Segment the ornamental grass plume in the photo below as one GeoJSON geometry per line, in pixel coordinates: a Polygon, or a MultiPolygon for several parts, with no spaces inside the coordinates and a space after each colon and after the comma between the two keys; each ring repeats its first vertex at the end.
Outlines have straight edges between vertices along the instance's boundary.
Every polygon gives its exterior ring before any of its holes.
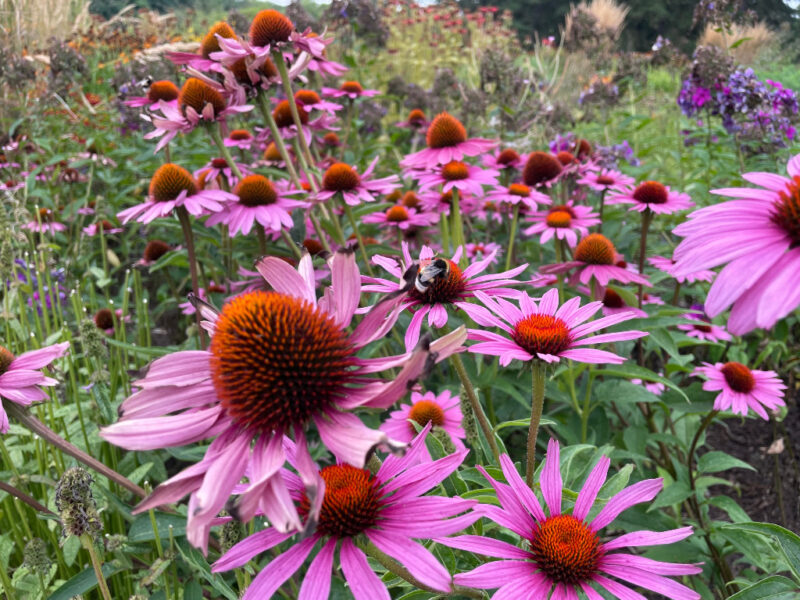
{"type": "Polygon", "coordinates": [[[135,511],[140,512],[190,495],[187,536],[191,543],[205,551],[210,524],[246,474],[248,482],[235,507],[239,518],[247,522],[259,509],[279,532],[285,533],[302,528],[301,520],[278,473],[286,458],[281,440],[292,435],[297,447],[296,466],[312,504],[319,499],[319,476],[308,452],[306,429],[313,423],[322,443],[340,460],[361,469],[374,447],[402,452],[407,444],[390,439],[385,433],[367,428],[353,412],[358,407],[389,408],[428,367],[453,353],[465,339],[463,329],[433,342],[427,340],[405,355],[366,359],[358,354],[362,348],[385,335],[396,321],[405,295],[398,294],[373,306],[356,327],[349,331],[361,295],[361,280],[353,251],[340,250],[330,259],[331,285],[318,301],[311,257],[305,253],[296,270],[279,258],[266,257],[256,267],[273,291],[246,292],[227,301],[219,313],[202,303],[198,309],[212,338],[209,349],[177,352],[156,360],[136,386],[140,389],[121,404],[121,421],[103,429],[101,434],[107,441],[131,450],[145,450],[184,445],[205,439],[213,439],[203,459],[160,485],[135,511]],[[371,374],[391,368],[398,369],[390,382],[371,374]]]}
{"type": "MultiPolygon", "coordinates": [[[[355,600],[390,600],[391,596],[382,581],[367,562],[367,556],[377,553],[355,543],[363,536],[377,552],[396,561],[429,590],[446,594],[452,591],[451,575],[433,554],[415,539],[428,539],[461,531],[479,518],[479,514],[467,512],[477,503],[457,497],[422,496],[445,479],[461,465],[469,450],[462,450],[433,462],[420,463],[420,457],[430,425],[425,427],[403,457],[389,456],[375,473],[344,463],[327,466],[318,473],[325,483],[325,492],[315,531],[309,537],[291,539],[291,545],[271,559],[255,578],[242,600],[270,600],[278,590],[305,562],[315,547],[319,548],[303,577],[298,598],[321,600],[329,597],[334,557],[338,547],[341,570],[355,600]]],[[[213,565],[212,572],[226,571],[244,565],[257,555],[290,540],[292,536],[270,527],[247,538],[232,548],[213,565]]],[[[310,502],[297,477],[287,477],[287,486],[301,514],[308,515],[310,502]]]]}
{"type": "Polygon", "coordinates": [[[698,574],[703,570],[697,565],[662,562],[639,555],[618,551],[627,547],[664,545],[680,541],[692,535],[692,527],[686,527],[661,532],[639,530],[602,541],[600,534],[618,515],[634,505],[652,500],[663,488],[663,479],[647,479],[624,488],[607,501],[596,515],[591,516],[599,492],[606,480],[610,460],[603,455],[591,471],[578,494],[571,514],[563,509],[564,494],[558,442],[551,439],[539,482],[547,513],[529,486],[525,485],[508,455],[501,455],[500,464],[507,483],[501,483],[490,476],[482,467],[478,468],[496,491],[501,505],[480,505],[475,510],[521,539],[522,544],[473,535],[434,539],[439,544],[500,559],[455,576],[455,584],[483,589],[498,589],[492,596],[493,600],[520,598],[543,600],[578,600],[580,592],[591,600],[609,597],[621,600],[644,598],[630,586],[640,587],[672,600],[699,600],[701,595],[669,577],[698,574]]]}
{"type": "Polygon", "coordinates": [[[706,311],[712,318],[732,306],[727,327],[732,334],[742,335],[758,328],[770,328],[800,305],[800,286],[796,285],[796,277],[800,269],[800,155],[796,155],[786,164],[789,177],[763,172],[744,173],[742,177],[759,188],[727,188],[712,190],[714,194],[735,198],[694,211],[687,219],[673,230],[675,234],[684,238],[676,248],[673,256],[675,260],[674,273],[680,276],[724,265],[712,285],[705,303],[706,311]]]}

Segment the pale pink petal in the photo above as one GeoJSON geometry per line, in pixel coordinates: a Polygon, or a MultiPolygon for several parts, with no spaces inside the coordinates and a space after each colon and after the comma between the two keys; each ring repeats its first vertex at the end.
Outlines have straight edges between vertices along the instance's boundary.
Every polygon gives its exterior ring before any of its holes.
{"type": "Polygon", "coordinates": [[[357,548],[349,537],[343,539],[340,551],[340,559],[342,571],[355,600],[391,600],[388,590],[380,579],[371,569],[363,552],[357,548]]]}

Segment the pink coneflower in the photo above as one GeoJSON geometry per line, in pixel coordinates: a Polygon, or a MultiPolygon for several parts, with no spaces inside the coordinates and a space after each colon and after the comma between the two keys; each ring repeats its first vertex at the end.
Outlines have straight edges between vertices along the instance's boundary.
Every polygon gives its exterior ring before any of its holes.
{"type": "Polygon", "coordinates": [[[491,258],[490,264],[496,264],[500,261],[498,259],[503,250],[499,243],[489,242],[483,243],[477,242],[475,243],[469,243],[465,244],[467,258],[471,260],[480,260],[484,258],[491,258]]]}
{"type": "Polygon", "coordinates": [[[645,181],[634,188],[632,185],[611,194],[605,201],[607,205],[622,204],[632,204],[630,210],[642,212],[648,210],[660,214],[669,214],[690,208],[694,206],[688,194],[673,191],[668,187],[656,181],[645,181]]]}
{"type": "Polygon", "coordinates": [[[169,214],[177,207],[185,207],[187,211],[195,217],[221,211],[226,202],[236,200],[237,196],[221,190],[199,189],[196,181],[188,171],[173,163],[166,163],[157,169],[150,181],[149,192],[146,202],[134,206],[118,213],[117,217],[125,224],[133,219],[145,224],[149,223],[155,219],[169,214]]]}
{"type": "Polygon", "coordinates": [[[672,259],[660,256],[654,256],[647,259],[650,264],[673,277],[679,283],[693,283],[697,281],[704,281],[708,282],[712,281],[716,274],[713,270],[700,270],[684,274],[676,274],[675,261],[672,259]]]}
{"type": "MultiPolygon", "coordinates": [[[[444,593],[451,592],[451,574],[424,546],[414,540],[448,535],[462,530],[480,517],[474,513],[462,514],[475,505],[475,501],[455,497],[423,496],[457,469],[468,452],[458,452],[431,463],[419,464],[419,456],[424,447],[426,430],[418,436],[405,458],[389,456],[374,475],[368,470],[345,464],[330,465],[318,473],[325,484],[325,492],[315,532],[308,538],[294,540],[288,548],[268,561],[247,590],[242,600],[269,600],[300,567],[319,543],[320,548],[303,576],[298,598],[322,600],[328,598],[335,553],[338,545],[341,570],[355,600],[389,599],[389,593],[381,579],[370,568],[364,552],[354,539],[363,536],[383,552],[396,560],[424,585],[444,593]]],[[[218,560],[212,567],[213,572],[225,571],[242,566],[258,554],[274,548],[291,537],[271,527],[242,540],[218,560]]],[[[302,515],[308,514],[311,503],[296,477],[287,477],[287,486],[302,515]]]]}
{"type": "Polygon", "coordinates": [[[495,152],[484,154],[481,159],[482,162],[485,167],[501,171],[505,169],[521,169],[524,165],[527,159],[527,155],[518,153],[515,149],[510,148],[506,148],[495,152]]]}
{"type": "MultiPolygon", "coordinates": [[[[430,212],[434,212],[443,215],[449,215],[451,208],[453,199],[453,195],[452,191],[442,193],[435,190],[428,190],[419,194],[420,204],[423,210],[430,212]]],[[[472,200],[469,194],[465,193],[460,194],[462,204],[471,204],[472,200]]]]}
{"type": "Polygon", "coordinates": [[[410,111],[406,120],[396,123],[395,126],[405,128],[411,129],[415,131],[420,131],[428,127],[429,123],[424,112],[420,109],[414,109],[410,111]]]}
{"type": "Polygon", "coordinates": [[[606,286],[612,279],[624,283],[636,283],[643,285],[650,286],[647,277],[617,265],[617,253],[611,241],[600,233],[594,233],[586,236],[579,242],[573,255],[573,260],[563,263],[542,266],[540,270],[542,274],[554,274],[576,269],[571,281],[587,284],[594,278],[601,286],[606,286]]]}
{"type": "Polygon", "coordinates": [[[582,236],[586,236],[589,232],[588,228],[601,222],[597,213],[593,212],[591,207],[575,204],[571,200],[567,204],[550,206],[547,210],[532,213],[526,216],[526,220],[535,224],[523,230],[523,234],[530,236],[541,234],[539,243],[544,244],[551,239],[565,240],[570,247],[574,247],[578,242],[578,233],[582,236]]]}
{"type": "Polygon", "coordinates": [[[510,335],[510,339],[488,330],[469,330],[469,339],[480,342],[468,348],[469,352],[499,356],[501,365],[506,366],[514,359],[526,361],[537,359],[549,362],[559,362],[562,357],[580,362],[620,364],[626,359],[611,352],[582,347],[592,344],[631,340],[646,336],[647,332],[632,330],[585,337],[589,334],[636,317],[631,311],[600,318],[584,324],[602,306],[602,302],[591,302],[580,308],[580,298],[576,297],[558,306],[558,289],[550,289],[541,298],[538,303],[526,293],[517,293],[519,307],[501,299],[496,300],[479,291],[475,294],[485,307],[473,304],[462,307],[475,322],[484,327],[499,327],[510,335]]]}
{"type": "Polygon", "coordinates": [[[636,531],[601,542],[600,533],[622,512],[635,505],[652,500],[663,488],[663,479],[642,480],[616,493],[593,518],[589,516],[607,476],[610,460],[603,455],[591,471],[577,497],[571,515],[563,510],[563,486],[558,442],[551,439],[540,478],[540,485],[549,515],[544,510],[537,497],[523,481],[507,454],[501,456],[501,467],[508,484],[494,480],[481,466],[477,467],[503,499],[502,506],[481,505],[475,510],[521,537],[526,543],[521,547],[502,540],[472,535],[435,539],[440,544],[501,559],[454,576],[455,584],[483,589],[499,589],[492,598],[505,600],[511,598],[577,600],[579,591],[592,600],[601,599],[598,588],[615,599],[630,600],[644,597],[619,581],[649,590],[673,600],[700,600],[698,593],[666,576],[699,574],[702,570],[698,565],[660,562],[640,555],[612,551],[633,546],[650,546],[674,543],[691,536],[693,528],[687,527],[665,531],[636,531]]]}
{"type": "Polygon", "coordinates": [[[498,144],[495,141],[477,138],[468,139],[466,130],[460,121],[448,113],[444,112],[436,116],[428,128],[426,135],[427,148],[412,154],[407,155],[399,164],[405,168],[429,168],[434,165],[446,164],[452,161],[460,161],[466,156],[477,156],[489,150],[498,144]]]}
{"type": "Polygon", "coordinates": [[[711,317],[716,316],[733,304],[727,325],[730,332],[740,335],[757,328],[769,328],[796,308],[800,302],[800,286],[795,284],[800,265],[800,171],[800,154],[788,161],[787,170],[791,179],[774,174],[756,172],[743,174],[744,179],[765,189],[743,188],[728,188],[711,191],[716,194],[731,197],[735,199],[697,210],[687,216],[689,220],[674,229],[674,233],[685,238],[677,247],[673,256],[676,260],[675,271],[681,275],[726,264],[713,283],[705,303],[706,310],[711,317]]]}
{"type": "Polygon", "coordinates": [[[453,161],[433,167],[430,171],[413,173],[419,184],[419,188],[421,192],[441,186],[441,191],[446,192],[455,189],[482,196],[484,185],[495,185],[497,181],[498,171],[486,170],[458,161],[453,161]]]}
{"type": "Polygon", "coordinates": [[[38,212],[38,219],[26,223],[21,226],[24,229],[32,231],[40,234],[47,233],[54,235],[58,232],[66,231],[67,227],[62,223],[57,221],[54,213],[51,209],[45,208],[40,208],[38,212]]]}
{"type": "Polygon", "coordinates": [[[413,208],[409,208],[401,204],[392,207],[385,211],[375,212],[365,216],[360,220],[364,223],[368,223],[377,224],[382,227],[404,231],[430,226],[438,222],[438,214],[424,212],[420,212],[413,208]]]}
{"type": "Polygon", "coordinates": [[[253,174],[245,177],[237,184],[233,191],[238,201],[227,202],[222,210],[210,216],[206,223],[207,228],[222,223],[228,226],[230,238],[239,234],[248,235],[256,222],[266,230],[279,233],[282,228],[291,229],[293,223],[290,213],[292,209],[307,207],[309,203],[290,198],[291,194],[306,193],[301,190],[290,190],[285,181],[273,182],[261,175],[253,174]]]}
{"type": "Polygon", "coordinates": [[[633,177],[628,176],[618,171],[609,169],[602,168],[597,170],[588,170],[576,183],[587,186],[596,191],[603,192],[633,185],[635,181],[633,177]]]}
{"type": "Polygon", "coordinates": [[[396,174],[380,179],[372,179],[371,175],[380,157],[376,156],[365,171],[359,175],[355,168],[342,162],[333,163],[325,172],[322,181],[322,188],[316,195],[316,201],[325,201],[341,193],[346,203],[351,206],[356,206],[362,202],[371,202],[375,200],[377,195],[385,195],[400,187],[399,180],[396,174]]]}
{"type": "MultiPolygon", "coordinates": [[[[537,207],[537,203],[551,204],[550,198],[545,194],[520,183],[513,183],[508,186],[498,187],[491,191],[485,195],[486,199],[492,201],[505,204],[515,205],[521,202],[529,209],[533,210],[537,207]]],[[[488,171],[492,173],[497,171],[488,171]]]]}
{"type": "Polygon", "coordinates": [[[100,308],[94,315],[93,319],[97,328],[101,330],[107,335],[111,335],[114,333],[115,323],[128,323],[131,319],[131,315],[124,315],[122,308],[113,310],[108,308],[100,308]]]}
{"type": "Polygon", "coordinates": [[[223,142],[226,147],[235,147],[244,150],[249,150],[253,145],[255,141],[253,136],[247,129],[235,129],[229,133],[223,142]]]}
{"type": "Polygon", "coordinates": [[[88,236],[93,237],[99,234],[101,229],[105,235],[121,233],[125,230],[120,227],[115,227],[114,224],[107,220],[103,220],[92,224],[82,229],[83,233],[88,236]]]}
{"type": "Polygon", "coordinates": [[[327,96],[333,98],[339,98],[346,97],[352,100],[364,97],[373,97],[381,94],[379,90],[364,89],[358,81],[344,81],[338,89],[326,87],[322,87],[322,93],[327,96]]]}
{"type": "Polygon", "coordinates": [[[713,363],[704,363],[704,367],[697,367],[692,374],[707,378],[702,388],[707,391],[720,391],[714,402],[714,410],[731,410],[735,414],[745,416],[750,408],[763,419],[768,421],[769,415],[765,409],[774,410],[785,405],[783,398],[786,386],[774,371],[751,370],[743,364],[737,362],[713,363]]]}
{"type": "Polygon", "coordinates": [[[220,51],[219,38],[230,39],[236,39],[236,35],[232,28],[225,22],[217,22],[208,31],[201,42],[198,53],[178,52],[166,52],[167,58],[177,65],[185,65],[201,71],[213,71],[222,72],[223,68],[211,55],[220,51]]]}
{"type": "MultiPolygon", "coordinates": [[[[416,392],[411,393],[411,404],[401,404],[399,409],[390,413],[390,418],[381,425],[380,429],[394,439],[411,442],[417,434],[417,426],[423,428],[430,423],[432,428],[439,428],[447,433],[458,451],[462,451],[466,448],[463,442],[466,436],[461,424],[463,416],[460,407],[460,396],[453,396],[450,391],[446,390],[437,395],[430,391],[423,394],[416,392]]],[[[423,447],[419,457],[426,462],[432,461],[427,447],[423,447]]]]}
{"type": "Polygon", "coordinates": [[[462,271],[458,265],[462,252],[462,247],[457,248],[452,259],[436,258],[430,246],[422,246],[418,262],[412,259],[408,243],[402,242],[403,260],[398,262],[396,258],[374,255],[371,260],[399,280],[393,281],[380,278],[365,277],[364,291],[382,293],[395,293],[400,289],[409,288],[408,294],[401,307],[411,309],[414,313],[405,335],[406,349],[415,347],[420,336],[423,320],[427,314],[428,326],[439,329],[447,324],[449,307],[464,309],[472,305],[467,301],[480,290],[490,296],[515,297],[521,292],[506,286],[522,283],[512,278],[527,268],[527,263],[505,272],[481,275],[494,260],[494,254],[490,254],[481,260],[472,264],[462,271]],[[413,273],[414,283],[409,286],[407,280],[413,273]]]}
{"type": "MultiPolygon", "coordinates": [[[[23,406],[27,406],[34,402],[43,400],[47,398],[47,394],[40,386],[54,386],[59,382],[42,374],[40,370],[65,354],[69,348],[69,342],[64,342],[24,353],[17,357],[4,347],[0,346],[0,398],[23,406]]],[[[0,434],[7,433],[9,426],[8,417],[0,401],[0,434]]]]}
{"type": "Polygon", "coordinates": [[[729,341],[733,338],[723,327],[713,324],[703,311],[701,311],[684,314],[683,317],[692,321],[692,323],[680,324],[676,328],[685,332],[688,336],[696,338],[702,341],[707,341],[717,343],[724,341],[729,341]]]}
{"type": "MultiPolygon", "coordinates": [[[[666,390],[666,385],[661,382],[654,382],[642,380],[637,378],[632,378],[634,379],[630,379],[630,383],[643,386],[646,390],[653,394],[657,396],[661,396],[666,390]]],[[[663,372],[659,372],[658,374],[663,377],[663,372]]]]}
{"type": "MultiPolygon", "coordinates": [[[[323,75],[328,75],[332,77],[339,77],[349,70],[347,67],[337,62],[328,59],[324,50],[321,55],[313,56],[308,63],[307,67],[309,71],[317,72],[323,75]]],[[[317,35],[311,32],[308,37],[314,37],[317,35]]]]}
{"type": "Polygon", "coordinates": [[[133,97],[129,98],[123,102],[126,106],[135,107],[141,107],[146,106],[151,110],[156,110],[159,105],[159,101],[163,101],[167,103],[173,103],[177,108],[177,101],[180,91],[176,85],[172,82],[167,80],[153,81],[149,86],[146,97],[133,97]]]}
{"type": "Polygon", "coordinates": [[[209,123],[224,119],[230,115],[250,111],[254,107],[241,103],[244,99],[228,92],[219,85],[193,76],[186,81],[180,91],[177,106],[160,100],[158,106],[162,116],[153,115],[151,119],[155,129],[143,137],[146,139],[161,138],[155,149],[156,153],[172,140],[179,132],[188,133],[202,122],[209,123]]]}
{"type": "Polygon", "coordinates": [[[150,240],[146,245],[141,259],[135,263],[136,266],[149,267],[160,259],[166,254],[171,251],[179,249],[181,247],[174,248],[170,247],[167,243],[157,239],[155,240],[150,240]]]}
{"type": "Polygon", "coordinates": [[[112,443],[136,451],[184,445],[214,437],[202,461],[164,482],[135,510],[142,511],[178,500],[189,492],[188,540],[205,550],[210,525],[246,472],[251,482],[247,492],[241,495],[237,513],[246,522],[259,505],[278,532],[289,532],[302,526],[278,470],[284,461],[282,437],[292,434],[297,445],[299,473],[311,498],[315,496],[317,473],[307,449],[305,430],[312,421],[323,444],[341,461],[361,467],[375,446],[404,450],[405,444],[390,440],[385,433],[367,428],[352,411],[359,407],[387,408],[404,395],[431,360],[442,361],[460,347],[465,337],[463,328],[401,356],[371,359],[360,356],[360,349],[386,334],[397,319],[402,293],[374,306],[351,332],[347,332],[358,306],[362,286],[353,251],[338,251],[330,260],[332,286],[317,301],[312,258],[306,253],[296,271],[280,258],[264,257],[256,266],[274,292],[255,291],[230,298],[219,314],[206,304],[199,307],[212,340],[207,350],[177,352],[156,360],[136,386],[141,389],[122,403],[120,421],[104,429],[102,436],[112,443]],[[368,374],[400,367],[391,382],[375,378],[368,374]]]}
{"type": "MultiPolygon", "coordinates": [[[[628,305],[621,295],[611,288],[604,288],[601,300],[603,305],[602,312],[605,315],[611,315],[623,313],[632,313],[636,317],[648,317],[647,313],[640,309],[628,305]]],[[[592,294],[587,288],[584,293],[592,294]]]]}
{"type": "Polygon", "coordinates": [[[529,154],[523,170],[523,180],[525,184],[531,187],[550,187],[560,180],[564,169],[562,164],[555,155],[546,152],[534,151],[529,154]]]}
{"type": "Polygon", "coordinates": [[[341,110],[343,106],[336,103],[323,100],[316,91],[306,89],[302,89],[295,92],[295,101],[299,107],[301,106],[308,112],[315,110],[326,112],[335,117],[336,111],[341,110]]]}
{"type": "MultiPolygon", "coordinates": [[[[198,185],[202,189],[219,189],[221,187],[220,177],[224,177],[229,188],[233,188],[238,182],[238,178],[230,166],[225,158],[218,157],[212,159],[202,167],[194,172],[198,185]]],[[[248,175],[252,172],[249,165],[237,162],[236,165],[242,175],[248,175]]]]}

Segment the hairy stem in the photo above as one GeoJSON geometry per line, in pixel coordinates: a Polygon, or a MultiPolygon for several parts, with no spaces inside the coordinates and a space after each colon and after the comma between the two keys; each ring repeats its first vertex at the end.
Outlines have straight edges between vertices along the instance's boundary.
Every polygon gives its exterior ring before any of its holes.
{"type": "Polygon", "coordinates": [[[79,537],[83,545],[90,555],[91,560],[101,593],[104,599],[105,600],[111,600],[110,592],[106,581],[102,571],[102,566],[95,550],[94,546],[94,542],[89,534],[86,533],[79,537]]]}
{"type": "MultiPolygon", "coordinates": [[[[200,299],[199,288],[198,266],[195,249],[193,231],[188,211],[185,207],[179,206],[176,210],[182,228],[187,249],[193,293],[200,299]]],[[[205,330],[202,328],[200,311],[195,311],[195,315],[198,328],[198,335],[201,347],[205,348],[206,342],[205,330]]]]}
{"type": "Polygon", "coordinates": [[[532,373],[531,418],[528,431],[527,450],[526,473],[526,482],[530,488],[533,486],[533,481],[535,469],[535,454],[539,425],[543,409],[545,390],[545,377],[546,366],[544,362],[537,360],[532,364],[532,373]]]}
{"type": "Polygon", "coordinates": [[[484,412],[459,354],[452,354],[450,359],[461,381],[470,404],[493,454],[497,464],[499,464],[499,448],[497,444],[493,430],[484,412]]]}

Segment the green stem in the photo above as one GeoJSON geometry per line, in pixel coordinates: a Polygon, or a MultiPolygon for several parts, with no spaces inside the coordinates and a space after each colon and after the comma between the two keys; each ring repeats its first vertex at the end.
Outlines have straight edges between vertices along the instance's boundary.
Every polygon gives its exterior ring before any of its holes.
{"type": "MultiPolygon", "coordinates": [[[[188,211],[184,206],[179,206],[176,210],[183,231],[184,239],[186,244],[193,292],[196,297],[200,299],[199,288],[198,265],[195,251],[193,231],[188,211]]],[[[195,314],[198,330],[198,335],[201,347],[205,348],[206,342],[206,335],[201,323],[202,321],[200,311],[196,309],[195,314]]]]}
{"type": "MultiPolygon", "coordinates": [[[[302,124],[292,88],[291,82],[285,62],[281,51],[273,48],[272,53],[273,61],[277,67],[281,76],[284,92],[287,98],[294,123],[297,128],[299,141],[302,152],[299,157],[304,158],[309,164],[313,164],[313,158],[304,135],[302,124]]],[[[307,175],[310,182],[312,179],[312,174],[307,171],[307,175]]]]}
{"type": "Polygon", "coordinates": [[[493,430],[484,412],[459,354],[452,354],[450,359],[460,379],[473,411],[485,436],[493,454],[497,464],[499,464],[499,448],[497,444],[493,430]]]}
{"type": "MultiPolygon", "coordinates": [[[[299,261],[303,256],[302,252],[298,246],[291,237],[285,228],[281,228],[281,237],[299,261]]],[[[261,229],[263,233],[263,228],[261,228],[261,229]]]]}
{"type": "Polygon", "coordinates": [[[293,184],[297,190],[301,190],[302,186],[291,158],[287,151],[279,130],[270,110],[268,97],[264,91],[259,91],[256,97],[258,107],[270,130],[272,138],[280,155],[283,159],[293,184]]]}
{"type": "Polygon", "coordinates": [[[450,245],[450,238],[449,225],[448,221],[449,215],[442,214],[440,220],[440,227],[442,239],[442,247],[445,252],[449,251],[450,245]]]}
{"type": "Polygon", "coordinates": [[[510,227],[509,240],[505,268],[506,272],[510,269],[513,258],[513,254],[517,227],[518,223],[521,201],[514,205],[513,216],[510,227]]]}
{"type": "Polygon", "coordinates": [[[464,240],[463,225],[460,208],[459,191],[455,186],[452,190],[452,212],[451,216],[452,222],[452,233],[454,252],[458,247],[462,248],[462,253],[459,265],[463,271],[468,266],[468,262],[464,245],[464,240]]]}
{"type": "Polygon", "coordinates": [[[257,239],[258,237],[259,251],[261,256],[267,256],[267,245],[266,234],[263,226],[257,223],[256,227],[257,239]]]}
{"type": "MultiPolygon", "coordinates": [[[[638,262],[639,273],[642,277],[644,273],[644,264],[647,252],[646,245],[648,231],[654,215],[654,213],[648,209],[642,213],[641,235],[640,240],[639,263],[638,262]]],[[[638,308],[641,309],[643,302],[643,286],[641,283],[638,288],[638,308]]]]}
{"type": "Polygon", "coordinates": [[[676,306],[678,305],[678,302],[680,298],[681,283],[676,281],[676,285],[674,293],[671,301],[671,305],[676,306]]]}
{"type": "MultiPolygon", "coordinates": [[[[556,263],[563,263],[563,251],[562,240],[558,239],[554,239],[554,246],[556,257],[556,263]]],[[[561,273],[557,273],[557,285],[559,297],[559,302],[563,302],[565,300],[563,287],[564,281],[564,275],[561,273]]]]}
{"type": "Polygon", "coordinates": [[[313,208],[308,210],[308,214],[318,238],[326,252],[331,253],[331,248],[327,239],[327,235],[321,226],[319,220],[314,213],[313,208]]]}
{"type": "Polygon", "coordinates": [[[238,180],[243,180],[243,175],[233,158],[228,147],[224,145],[221,128],[222,126],[221,122],[217,122],[217,123],[209,127],[209,132],[219,151],[238,180]]]}
{"type": "Polygon", "coordinates": [[[545,390],[546,365],[543,361],[537,360],[532,363],[532,375],[531,418],[529,426],[527,445],[526,480],[527,485],[532,489],[535,469],[535,454],[539,425],[543,409],[545,390]]]}
{"type": "Polygon", "coordinates": [[[374,277],[374,273],[367,254],[366,251],[364,242],[351,207],[341,197],[341,202],[345,213],[356,236],[361,254],[367,269],[369,275],[374,277]]]}
{"type": "Polygon", "coordinates": [[[5,569],[0,568],[0,583],[2,583],[3,589],[5,593],[7,600],[16,600],[15,592],[11,582],[5,569]]]}
{"type": "Polygon", "coordinates": [[[103,596],[104,600],[111,600],[111,595],[104,576],[102,572],[102,566],[95,550],[93,541],[91,537],[87,532],[79,537],[84,547],[90,555],[91,560],[102,596],[103,596]]]}
{"type": "Polygon", "coordinates": [[[591,391],[593,379],[593,375],[590,369],[583,406],[580,413],[581,417],[581,443],[586,443],[588,435],[588,422],[591,409],[591,391]]]}
{"type": "Polygon", "coordinates": [[[606,194],[606,190],[602,190],[600,198],[599,211],[599,217],[600,221],[598,225],[598,233],[602,233],[603,222],[604,204],[606,194]]]}

